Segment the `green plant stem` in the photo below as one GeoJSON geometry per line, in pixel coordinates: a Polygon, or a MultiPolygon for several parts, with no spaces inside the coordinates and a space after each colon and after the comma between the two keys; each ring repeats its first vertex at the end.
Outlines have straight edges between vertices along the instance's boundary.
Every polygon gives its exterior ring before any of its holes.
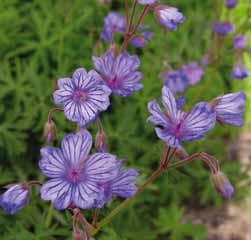
{"type": "Polygon", "coordinates": [[[48,229],[51,223],[54,209],[52,204],[51,204],[48,210],[48,211],[45,222],[45,225],[48,229]]]}
{"type": "MultiPolygon", "coordinates": [[[[192,155],[186,158],[185,159],[170,165],[166,166],[161,165],[146,181],[145,183],[138,188],[138,190],[133,197],[127,199],[120,204],[111,211],[109,215],[108,215],[102,220],[98,223],[96,228],[91,228],[90,231],[91,236],[93,236],[99,232],[102,227],[110,222],[117,214],[134,200],[139,194],[145,190],[148,185],[149,185],[165,171],[168,169],[175,169],[183,166],[195,160],[201,159],[208,165],[212,172],[214,172],[214,167],[211,162],[208,162],[208,156],[211,156],[207,154],[206,153],[207,156],[205,158],[205,153],[201,152],[192,155]]],[[[169,156],[171,157],[174,155],[172,154],[169,156]]]]}

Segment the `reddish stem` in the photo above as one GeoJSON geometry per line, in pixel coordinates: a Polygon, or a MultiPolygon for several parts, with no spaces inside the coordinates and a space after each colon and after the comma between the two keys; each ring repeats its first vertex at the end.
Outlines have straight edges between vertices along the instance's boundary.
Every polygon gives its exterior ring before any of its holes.
{"type": "Polygon", "coordinates": [[[50,110],[48,114],[48,122],[51,122],[52,120],[52,114],[55,112],[62,112],[65,110],[58,108],[54,108],[50,110]]]}
{"type": "Polygon", "coordinates": [[[137,31],[148,11],[150,9],[150,5],[146,5],[143,10],[143,11],[140,16],[133,31],[130,31],[132,18],[131,19],[128,29],[130,30],[126,31],[124,38],[124,40],[122,44],[120,49],[120,53],[122,53],[127,47],[129,43],[137,31]]]}

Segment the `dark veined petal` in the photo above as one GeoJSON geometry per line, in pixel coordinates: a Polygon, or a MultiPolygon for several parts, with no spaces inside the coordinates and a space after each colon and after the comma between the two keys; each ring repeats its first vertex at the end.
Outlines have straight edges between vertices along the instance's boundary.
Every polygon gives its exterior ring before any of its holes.
{"type": "Polygon", "coordinates": [[[67,101],[70,101],[72,97],[73,91],[72,89],[71,89],[62,88],[57,90],[53,93],[54,103],[57,104],[63,104],[67,101]]]}
{"type": "Polygon", "coordinates": [[[119,196],[124,198],[128,198],[133,196],[136,193],[137,189],[137,188],[134,182],[139,175],[139,174],[136,170],[132,169],[127,169],[125,170],[121,170],[119,174],[111,183],[111,190],[113,195],[119,196]]]}
{"type": "Polygon", "coordinates": [[[78,207],[82,209],[88,209],[93,207],[95,199],[98,196],[99,192],[98,186],[94,183],[89,181],[83,181],[85,182],[80,183],[75,187],[72,200],[74,204],[78,207]]]}
{"type": "Polygon", "coordinates": [[[237,93],[232,93],[224,95],[220,97],[216,98],[217,104],[215,107],[215,110],[217,115],[217,119],[219,122],[228,124],[236,126],[242,126],[244,122],[243,117],[244,108],[246,101],[246,97],[245,93],[241,92],[235,92],[237,93]]]}
{"type": "Polygon", "coordinates": [[[72,79],[70,78],[61,78],[57,80],[57,84],[59,88],[63,88],[66,87],[68,89],[73,89],[74,87],[72,83],[72,79]]]}
{"type": "Polygon", "coordinates": [[[162,100],[163,104],[167,111],[168,115],[171,119],[176,119],[177,117],[177,112],[178,112],[175,98],[173,94],[168,87],[164,86],[162,89],[162,100]]]}
{"type": "Polygon", "coordinates": [[[40,190],[41,198],[44,200],[48,200],[52,201],[53,204],[56,209],[60,210],[65,209],[71,204],[72,194],[73,187],[72,184],[60,178],[54,178],[44,183],[40,190]]]}
{"type": "Polygon", "coordinates": [[[181,136],[182,140],[191,141],[196,140],[203,137],[204,135],[214,127],[216,120],[216,115],[213,109],[209,104],[204,102],[199,102],[201,103],[196,104],[192,109],[185,117],[182,130],[181,131],[181,136]]]}
{"type": "Polygon", "coordinates": [[[53,178],[54,177],[58,177],[62,176],[67,168],[67,162],[66,162],[61,150],[57,148],[53,147],[45,147],[40,150],[41,156],[42,157],[40,161],[39,160],[39,165],[40,169],[45,176],[53,178]]]}
{"type": "Polygon", "coordinates": [[[133,72],[140,66],[140,62],[139,58],[135,55],[130,56],[126,51],[117,56],[117,57],[114,63],[113,68],[117,76],[121,76],[119,77],[125,76],[132,73],[133,72]]]}
{"type": "Polygon", "coordinates": [[[28,203],[29,193],[28,189],[24,187],[20,184],[16,184],[16,185],[11,186],[7,191],[0,196],[0,205],[4,210],[5,212],[9,214],[13,214],[20,210],[28,203]]]}
{"type": "Polygon", "coordinates": [[[81,108],[81,104],[77,103],[72,100],[68,100],[67,102],[64,102],[64,113],[65,117],[71,121],[76,122],[80,121],[80,120],[82,116],[81,108]]]}
{"type": "Polygon", "coordinates": [[[112,73],[113,65],[115,58],[111,52],[112,51],[107,51],[102,57],[98,57],[94,56],[92,58],[95,68],[100,74],[104,76],[108,76],[112,73]]]}
{"type": "Polygon", "coordinates": [[[155,130],[158,137],[165,142],[165,144],[171,147],[175,148],[179,148],[181,147],[181,143],[179,138],[178,138],[174,135],[170,133],[170,131],[166,128],[162,128],[156,127],[155,130]]]}
{"type": "Polygon", "coordinates": [[[73,82],[75,88],[80,89],[84,88],[84,86],[88,81],[88,76],[87,72],[85,68],[78,68],[73,74],[72,78],[72,82],[73,82]]]}
{"type": "Polygon", "coordinates": [[[96,153],[92,155],[91,155],[89,159],[87,161],[85,165],[84,172],[84,174],[86,174],[88,180],[90,181],[102,183],[107,182],[111,180],[118,175],[119,169],[120,169],[121,161],[118,161],[114,155],[107,153],[96,153]]]}
{"type": "Polygon", "coordinates": [[[82,130],[76,134],[70,134],[66,135],[62,141],[61,145],[64,157],[69,163],[73,165],[77,165],[86,159],[89,153],[92,146],[92,137],[90,133],[86,130],[82,130]]]}
{"type": "Polygon", "coordinates": [[[168,118],[165,115],[162,110],[157,101],[155,99],[148,103],[148,111],[152,114],[148,119],[148,121],[156,125],[165,126],[167,125],[168,118]]]}

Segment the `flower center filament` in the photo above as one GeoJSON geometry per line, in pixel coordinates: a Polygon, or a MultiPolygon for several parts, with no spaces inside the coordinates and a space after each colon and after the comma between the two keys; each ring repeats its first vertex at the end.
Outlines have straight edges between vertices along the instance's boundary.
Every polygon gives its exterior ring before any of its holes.
{"type": "Polygon", "coordinates": [[[74,183],[78,182],[80,180],[82,176],[81,171],[81,169],[73,168],[71,168],[68,173],[68,176],[67,176],[69,180],[70,181],[74,183]]]}
{"type": "Polygon", "coordinates": [[[84,91],[80,90],[76,90],[73,94],[72,99],[73,97],[73,101],[77,102],[80,103],[78,102],[83,102],[87,99],[87,95],[84,91]]]}

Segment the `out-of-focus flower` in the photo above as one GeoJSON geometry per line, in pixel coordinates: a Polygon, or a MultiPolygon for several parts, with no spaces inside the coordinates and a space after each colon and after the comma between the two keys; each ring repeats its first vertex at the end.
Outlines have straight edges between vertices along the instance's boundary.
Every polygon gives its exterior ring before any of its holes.
{"type": "Polygon", "coordinates": [[[44,200],[50,200],[57,210],[66,209],[70,204],[82,209],[87,209],[93,207],[95,200],[100,194],[100,190],[98,184],[109,182],[118,176],[120,168],[121,161],[118,161],[114,155],[107,153],[96,153],[89,156],[89,153],[92,146],[92,138],[90,134],[87,130],[83,130],[75,134],[70,134],[64,137],[61,144],[61,149],[53,147],[45,147],[41,149],[41,155],[42,157],[39,163],[39,167],[44,175],[50,178],[41,188],[41,198],[44,200]]]}
{"type": "Polygon", "coordinates": [[[208,103],[202,102],[195,105],[190,112],[186,112],[180,111],[177,107],[175,99],[171,91],[165,86],[162,89],[162,101],[165,108],[165,112],[164,113],[156,100],[151,101],[148,105],[148,109],[151,115],[148,119],[148,121],[154,124],[156,133],[158,137],[162,140],[169,146],[177,148],[181,148],[181,143],[184,141],[192,141],[197,140],[201,138],[209,131],[214,127],[216,120],[216,114],[213,109],[208,103]]]}
{"type": "Polygon", "coordinates": [[[45,139],[47,143],[53,142],[55,140],[56,136],[56,126],[54,122],[55,121],[49,120],[45,123],[44,128],[44,139],[45,139]]]}
{"type": "Polygon", "coordinates": [[[134,92],[137,91],[143,87],[141,83],[139,82],[143,75],[140,71],[136,71],[140,65],[140,60],[136,55],[130,56],[126,51],[116,56],[113,55],[112,52],[108,51],[101,57],[93,57],[93,62],[96,69],[102,77],[102,82],[106,85],[111,89],[113,94],[125,97],[130,95],[134,92]]]}
{"type": "Polygon", "coordinates": [[[111,92],[109,88],[102,84],[100,76],[93,70],[87,73],[84,67],[76,70],[71,78],[62,78],[57,81],[58,89],[53,93],[54,99],[55,104],[63,105],[64,109],[64,113],[67,119],[74,122],[78,122],[82,126],[84,126],[95,119],[99,112],[106,110],[110,104],[109,100],[109,96],[111,92]]]}
{"type": "Polygon", "coordinates": [[[224,36],[234,31],[234,29],[233,25],[229,22],[215,22],[213,25],[213,31],[217,34],[221,36],[224,36]]]}
{"type": "Polygon", "coordinates": [[[217,98],[212,101],[212,105],[215,111],[216,111],[216,115],[217,121],[221,123],[228,124],[236,126],[242,126],[244,121],[243,118],[244,107],[246,102],[246,97],[245,93],[241,92],[235,92],[237,93],[232,93],[217,97],[217,98]]]}
{"type": "Polygon", "coordinates": [[[138,176],[138,172],[133,169],[128,169],[124,170],[120,170],[119,174],[116,178],[111,181],[104,184],[99,184],[100,189],[101,193],[95,202],[95,207],[100,208],[102,208],[106,202],[107,203],[110,199],[111,200],[113,196],[117,196],[123,198],[129,198],[133,196],[136,192],[137,188],[134,182],[138,176]]]}
{"type": "Polygon", "coordinates": [[[148,42],[148,41],[152,39],[153,33],[148,31],[144,32],[143,32],[138,35],[132,39],[130,43],[133,47],[137,48],[141,48],[145,46],[148,42]]]}
{"type": "Polygon", "coordinates": [[[179,25],[184,22],[185,18],[181,12],[176,8],[163,5],[157,5],[154,9],[154,15],[155,15],[158,22],[160,24],[166,28],[173,31],[176,31],[178,26],[179,25]]]}
{"type": "Polygon", "coordinates": [[[200,62],[201,66],[205,67],[206,65],[210,64],[211,56],[211,54],[210,53],[206,53],[202,58],[200,62]]]}
{"type": "Polygon", "coordinates": [[[234,8],[237,4],[237,0],[225,0],[225,6],[230,9],[234,8]]]}
{"type": "Polygon", "coordinates": [[[164,81],[164,85],[168,87],[173,93],[181,93],[187,88],[189,81],[187,77],[182,71],[178,70],[176,71],[171,71],[163,72],[161,75],[161,76],[164,81]]]}
{"type": "Polygon", "coordinates": [[[236,64],[235,64],[232,70],[231,74],[232,78],[241,80],[247,78],[249,75],[247,70],[245,66],[239,63],[238,63],[236,64]]]}
{"type": "Polygon", "coordinates": [[[225,174],[220,171],[216,172],[218,173],[212,174],[211,179],[214,185],[216,190],[220,195],[226,199],[230,199],[232,196],[234,192],[234,189],[227,177],[226,178],[225,174]]]}
{"type": "Polygon", "coordinates": [[[101,36],[103,39],[109,42],[111,42],[115,33],[124,33],[126,28],[126,24],[124,16],[123,16],[116,12],[111,12],[105,17],[104,22],[105,22],[103,30],[101,36]]]}
{"type": "Polygon", "coordinates": [[[200,66],[195,62],[191,62],[190,64],[186,65],[183,66],[182,69],[183,72],[186,76],[188,78],[189,84],[194,85],[198,83],[201,79],[204,74],[204,71],[202,67],[200,66]]]}
{"type": "Polygon", "coordinates": [[[12,186],[7,190],[7,191],[0,196],[0,205],[4,210],[6,213],[10,214],[14,214],[23,208],[28,203],[29,197],[29,189],[27,186],[20,184],[16,184],[12,186]]]}
{"type": "Polygon", "coordinates": [[[156,0],[139,0],[137,1],[139,4],[146,5],[150,5],[156,2],[156,0]]]}
{"type": "Polygon", "coordinates": [[[247,40],[248,40],[246,35],[239,35],[235,36],[233,40],[233,44],[235,49],[245,49],[247,46],[247,40]]]}

